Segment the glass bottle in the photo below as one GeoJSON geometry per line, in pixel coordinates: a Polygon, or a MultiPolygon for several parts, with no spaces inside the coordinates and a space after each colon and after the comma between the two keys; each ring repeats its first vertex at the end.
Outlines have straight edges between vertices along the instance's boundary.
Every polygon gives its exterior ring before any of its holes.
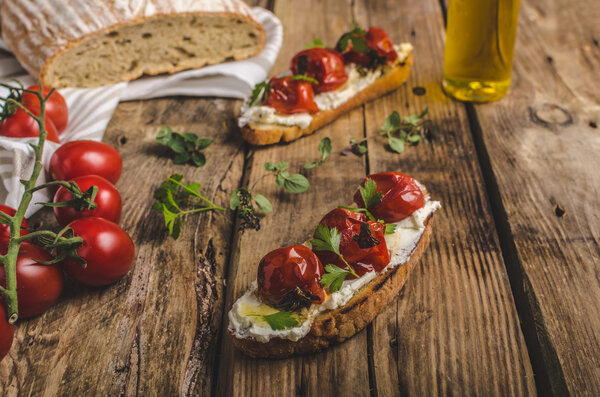
{"type": "Polygon", "coordinates": [[[510,86],[514,47],[518,17],[519,0],[450,0],[447,15],[447,24],[443,74],[443,88],[447,94],[461,101],[486,102],[498,100],[506,94],[510,86]]]}

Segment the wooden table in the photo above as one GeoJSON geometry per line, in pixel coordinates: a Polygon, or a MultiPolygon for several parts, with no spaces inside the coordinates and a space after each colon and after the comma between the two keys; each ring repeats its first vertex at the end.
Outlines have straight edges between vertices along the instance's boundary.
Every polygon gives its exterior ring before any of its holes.
{"type": "MultiPolygon", "coordinates": [[[[124,174],[118,185],[124,199],[122,226],[132,235],[138,251],[135,266],[125,279],[103,290],[68,285],[59,303],[43,315],[19,324],[11,353],[0,365],[0,395],[258,395],[510,395],[600,395],[600,140],[598,126],[600,119],[600,8],[595,0],[522,0],[511,93],[498,103],[474,105],[452,101],[441,92],[445,4],[436,0],[360,1],[258,1],[275,12],[284,25],[285,40],[273,72],[285,71],[292,55],[317,36],[332,44],[348,27],[353,16],[364,26],[381,25],[395,41],[411,41],[415,47],[415,62],[407,85],[346,115],[314,135],[288,144],[255,149],[241,141],[236,122],[241,100],[173,98],[119,104],[104,139],[119,149],[124,159],[124,174]],[[432,243],[400,295],[367,328],[348,341],[318,354],[282,360],[251,360],[234,350],[225,332],[227,310],[255,277],[258,260],[269,250],[305,240],[325,211],[345,202],[366,173],[399,169],[421,180],[444,206],[437,216],[432,243]],[[151,211],[152,193],[163,179],[175,171],[203,184],[203,191],[217,203],[226,203],[233,188],[256,184],[255,190],[270,198],[275,211],[264,218],[262,230],[239,233],[233,211],[189,217],[177,242],[167,236],[159,214],[151,211]],[[374,133],[393,109],[406,116],[427,106],[430,112],[425,141],[400,155],[388,152],[382,142],[372,141],[367,157],[337,155],[350,139],[374,133]],[[203,168],[174,165],[153,138],[162,125],[216,139],[207,152],[208,162],[203,168]],[[310,191],[294,196],[276,188],[271,178],[260,179],[266,161],[289,161],[293,170],[318,157],[317,144],[323,136],[331,137],[335,153],[323,167],[303,171],[312,184],[310,191]]],[[[52,223],[47,212],[37,217],[37,225],[52,223]]]]}

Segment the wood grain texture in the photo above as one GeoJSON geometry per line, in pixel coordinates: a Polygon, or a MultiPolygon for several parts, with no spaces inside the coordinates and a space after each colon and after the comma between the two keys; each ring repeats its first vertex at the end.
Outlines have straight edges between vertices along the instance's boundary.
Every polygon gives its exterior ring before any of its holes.
{"type": "Polygon", "coordinates": [[[578,2],[525,0],[521,4],[513,73],[513,84],[509,95],[497,103],[474,106],[482,147],[490,162],[492,188],[498,196],[499,225],[507,242],[514,282],[525,313],[529,311],[531,318],[523,322],[536,337],[540,350],[533,352],[541,357],[553,394],[596,395],[600,394],[600,282],[600,151],[600,101],[598,73],[600,66],[600,8],[595,0],[578,2]]]}
{"type": "Polygon", "coordinates": [[[405,172],[423,182],[434,198],[442,202],[442,210],[437,213],[432,244],[409,279],[399,299],[376,318],[372,325],[374,377],[377,395],[532,395],[536,393],[533,375],[497,238],[465,112],[463,106],[445,97],[440,87],[443,46],[443,21],[439,2],[431,0],[416,3],[408,1],[395,2],[371,1],[359,3],[357,12],[363,25],[379,24],[388,31],[394,42],[408,40],[415,46],[413,73],[407,85],[380,100],[365,107],[365,123],[367,135],[375,134],[391,111],[397,110],[403,115],[420,112],[427,105],[430,110],[425,138],[420,145],[406,148],[404,153],[396,154],[386,150],[384,138],[374,140],[369,143],[368,163],[370,172],[397,170],[405,172]]]}
{"type": "MultiPolygon", "coordinates": [[[[189,218],[179,239],[175,241],[168,237],[160,214],[151,210],[153,192],[164,178],[175,172],[183,173],[188,178],[203,183],[203,193],[218,204],[228,202],[228,192],[239,185],[243,166],[242,142],[234,135],[232,115],[237,101],[188,99],[184,100],[164,99],[120,104],[107,130],[104,141],[118,148],[124,160],[123,174],[118,184],[124,203],[121,225],[133,237],[137,254],[133,268],[124,279],[107,288],[83,288],[69,283],[59,303],[41,316],[19,323],[12,352],[0,365],[0,390],[2,395],[185,395],[210,393],[217,329],[220,322],[223,299],[223,279],[233,225],[232,213],[207,213],[189,218]],[[215,138],[215,143],[205,151],[209,160],[204,168],[174,165],[165,149],[153,140],[159,128],[164,123],[179,131],[196,132],[201,136],[215,138]]],[[[47,225],[52,223],[51,214],[39,216],[47,225]]]]}
{"type": "MultiPolygon", "coordinates": [[[[279,247],[301,243],[308,238],[323,215],[335,206],[349,203],[354,190],[364,176],[364,159],[334,155],[327,161],[327,165],[303,172],[311,182],[310,190],[299,195],[289,194],[275,187],[273,177],[261,180],[253,190],[266,195],[274,203],[274,212],[264,218],[260,232],[248,231],[236,238],[233,256],[229,271],[226,311],[256,277],[258,261],[268,252],[279,247]]],[[[227,336],[223,341],[217,395],[350,395],[363,396],[369,394],[366,332],[363,331],[348,341],[318,354],[281,360],[260,360],[248,358],[233,348],[227,336]]],[[[275,3],[275,13],[281,19],[284,29],[284,44],[272,72],[277,73],[287,70],[292,56],[314,38],[319,36],[326,42],[335,42],[351,20],[350,10],[345,2],[315,1],[275,3]],[[299,25],[297,21],[310,21],[311,23],[299,25]]],[[[263,164],[268,161],[289,161],[291,171],[296,172],[305,163],[318,158],[317,144],[325,136],[330,136],[334,148],[341,148],[350,138],[362,136],[363,117],[360,109],[344,116],[322,131],[289,144],[253,149],[247,162],[248,185],[252,186],[264,173],[263,164]]],[[[223,327],[229,322],[225,317],[223,327]]]]}

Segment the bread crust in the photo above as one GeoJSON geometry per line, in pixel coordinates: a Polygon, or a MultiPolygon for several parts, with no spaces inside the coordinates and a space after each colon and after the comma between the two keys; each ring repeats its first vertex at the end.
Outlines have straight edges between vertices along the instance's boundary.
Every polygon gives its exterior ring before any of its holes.
{"type": "Polygon", "coordinates": [[[384,307],[388,305],[398,294],[429,244],[432,232],[433,214],[426,219],[424,232],[410,258],[406,263],[399,265],[379,275],[362,288],[346,305],[331,311],[320,314],[315,319],[308,334],[296,342],[276,337],[270,339],[266,344],[251,338],[238,339],[228,328],[228,333],[236,347],[249,356],[257,358],[284,358],[289,356],[313,353],[328,347],[333,343],[339,343],[351,337],[360,331],[374,319],[384,307]]]}
{"type": "Polygon", "coordinates": [[[383,75],[370,85],[339,106],[335,108],[325,111],[321,111],[313,115],[313,119],[308,127],[303,129],[298,126],[264,125],[247,124],[241,128],[242,138],[251,144],[260,146],[272,144],[280,142],[289,142],[304,136],[311,134],[323,126],[331,122],[343,114],[365,103],[381,96],[394,90],[406,82],[409,76],[412,63],[412,52],[403,63],[402,62],[390,69],[385,71],[383,75]]]}

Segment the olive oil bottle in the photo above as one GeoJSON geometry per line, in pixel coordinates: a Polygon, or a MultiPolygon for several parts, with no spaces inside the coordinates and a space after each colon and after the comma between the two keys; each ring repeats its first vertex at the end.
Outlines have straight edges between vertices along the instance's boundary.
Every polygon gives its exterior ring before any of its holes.
{"type": "Polygon", "coordinates": [[[519,0],[450,0],[447,15],[447,30],[444,56],[443,79],[443,88],[447,94],[462,101],[487,102],[500,99],[507,93],[510,83],[519,6],[519,0]]]}

